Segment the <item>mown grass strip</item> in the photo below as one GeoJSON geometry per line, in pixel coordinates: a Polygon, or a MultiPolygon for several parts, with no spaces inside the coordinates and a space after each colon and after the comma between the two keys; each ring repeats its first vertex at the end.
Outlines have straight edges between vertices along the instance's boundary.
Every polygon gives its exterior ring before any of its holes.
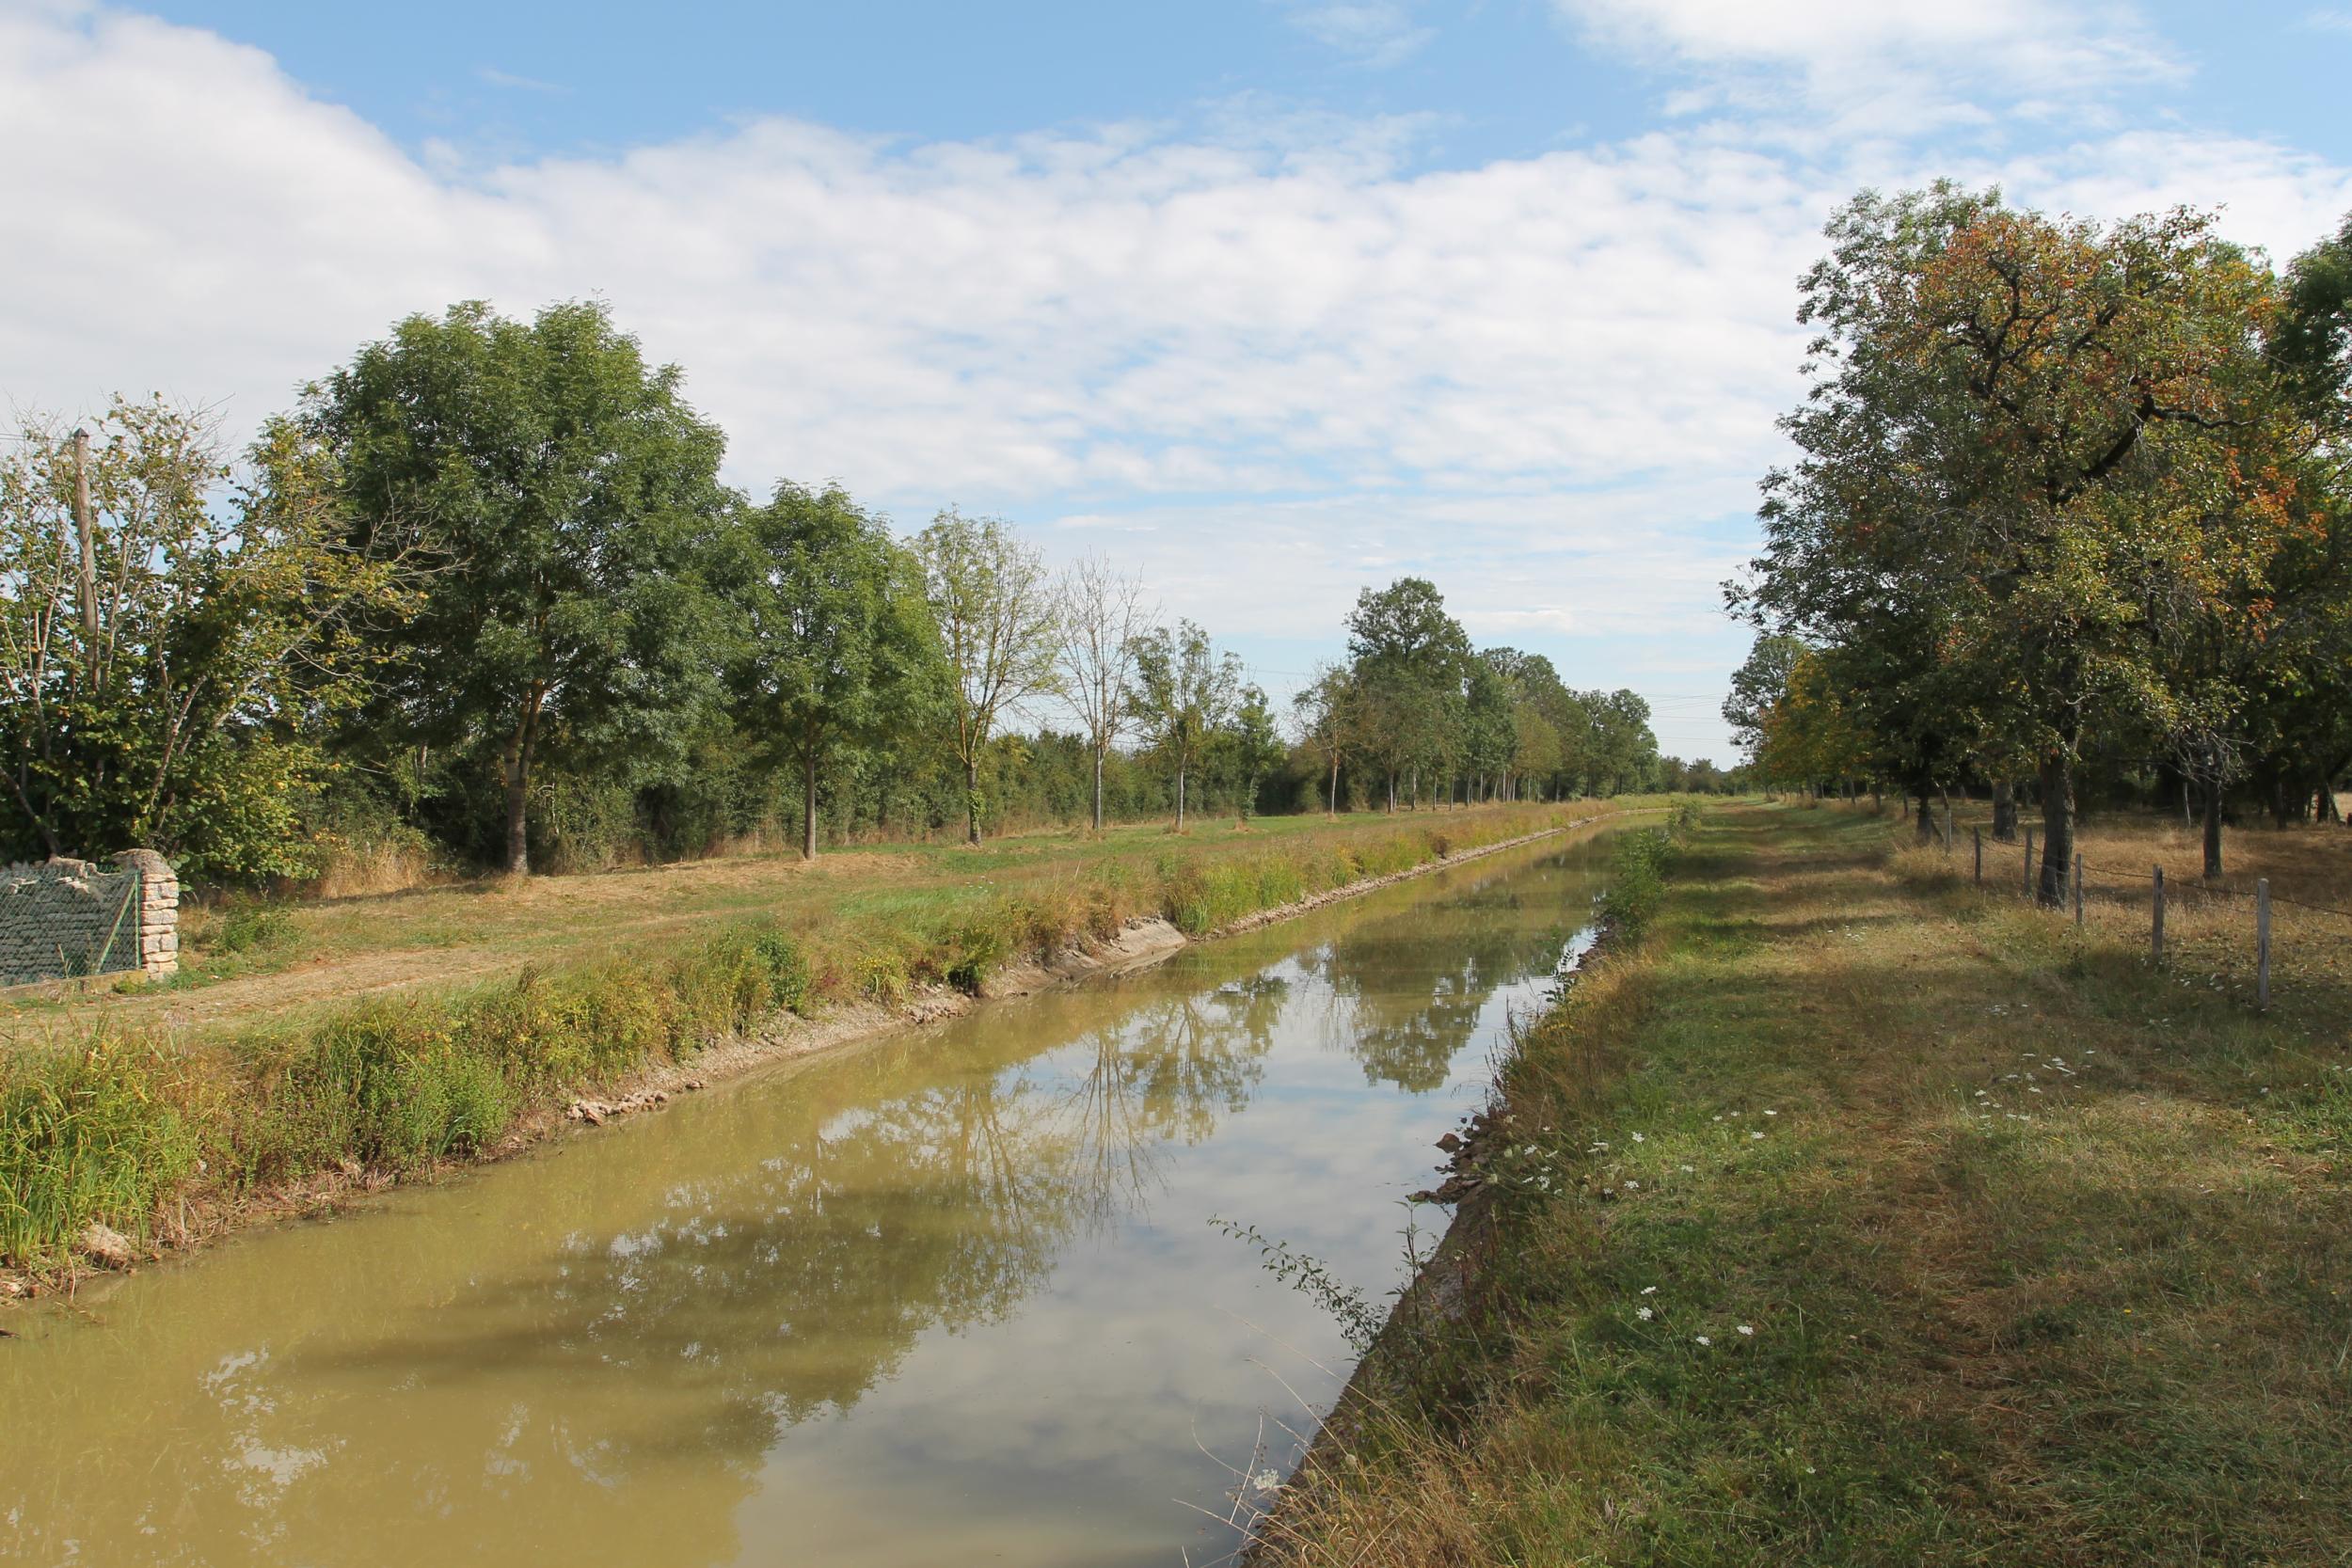
{"type": "Polygon", "coordinates": [[[1492,1203],[1456,1347],[1387,1395],[1344,1461],[1322,1465],[1279,1514],[1263,1560],[1305,1563],[1975,1563],[2318,1562],[2352,1559],[2352,1408],[2344,1368],[2352,1335],[2352,1200],[2341,1170],[2352,1125],[2342,1030],[2270,1016],[2085,945],[2063,921],[1891,874],[1881,825],[1832,814],[1756,811],[1716,816],[1679,856],[1647,937],[1597,966],[1521,1043],[1482,1164],[1492,1203]]]}

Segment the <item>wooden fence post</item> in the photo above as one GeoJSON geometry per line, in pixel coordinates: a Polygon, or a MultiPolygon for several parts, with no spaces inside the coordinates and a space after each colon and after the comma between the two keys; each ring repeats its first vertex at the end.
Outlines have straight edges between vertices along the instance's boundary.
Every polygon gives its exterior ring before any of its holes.
{"type": "Polygon", "coordinates": [[[2163,869],[2160,863],[2154,866],[2153,881],[2152,961],[2158,964],[2163,961],[2165,900],[2163,869]]]}
{"type": "Polygon", "coordinates": [[[2257,990],[2258,1006],[2266,1010],[2269,1006],[2271,909],[2268,879],[2258,879],[2256,896],[2257,951],[2258,965],[2257,990]]]}
{"type": "Polygon", "coordinates": [[[1974,882],[1979,888],[1982,886],[1983,869],[1982,863],[1983,855],[1982,830],[1980,826],[1972,828],[1972,834],[1974,842],[1974,882]]]}
{"type": "Polygon", "coordinates": [[[2073,869],[2073,889],[2074,922],[2079,932],[2084,924],[2084,857],[2079,852],[2074,857],[2073,869]]]}

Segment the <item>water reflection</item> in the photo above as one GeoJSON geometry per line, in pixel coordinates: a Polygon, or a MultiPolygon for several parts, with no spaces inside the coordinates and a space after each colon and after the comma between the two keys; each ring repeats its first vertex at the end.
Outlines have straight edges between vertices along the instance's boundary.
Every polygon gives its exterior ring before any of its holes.
{"type": "Polygon", "coordinates": [[[1163,969],[1041,999],[769,1077],[343,1223],[253,1236],[193,1265],[135,1279],[93,1308],[99,1323],[46,1314],[0,1350],[0,1558],[115,1563],[746,1562],[935,1560],[951,1540],[1033,1562],[1163,1561],[1194,1532],[1174,1497],[1214,1503],[1220,1478],[1193,1439],[1247,1443],[1267,1387],[1248,1362],[1269,1338],[1337,1366],[1333,1327],[1258,1276],[1253,1257],[1207,1232],[1206,1215],[1251,1210],[1370,1284],[1389,1267],[1390,1200],[1425,1177],[1427,1135],[1453,1109],[1368,1097],[1363,1083],[1425,1093],[1457,1079],[1517,988],[1533,997],[1591,887],[1582,853],[1368,900],[1313,923],[1184,955],[1163,969]],[[1325,1069],[1334,1029],[1363,1069],[1357,1085],[1325,1069]]]}
{"type": "Polygon", "coordinates": [[[1474,880],[1420,921],[1375,923],[1344,932],[1309,957],[1310,968],[1341,1005],[1327,1022],[1327,1039],[1360,1061],[1368,1082],[1391,1084],[1408,1092],[1426,1093],[1444,1085],[1456,1055],[1497,990],[1551,972],[1591,913],[1589,891],[1581,884],[1563,889],[1556,878],[1490,873],[1474,880]]]}

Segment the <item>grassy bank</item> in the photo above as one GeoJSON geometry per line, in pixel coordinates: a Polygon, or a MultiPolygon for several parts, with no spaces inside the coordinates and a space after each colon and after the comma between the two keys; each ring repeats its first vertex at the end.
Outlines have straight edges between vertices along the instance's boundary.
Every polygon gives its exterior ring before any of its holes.
{"type": "Polygon", "coordinates": [[[2341,997],[2314,982],[2262,1016],[2203,977],[2149,969],[2137,926],[2086,929],[1974,890],[1896,848],[1885,823],[1844,812],[1749,810],[1718,814],[1681,848],[1646,932],[1597,966],[1519,1044],[1495,1129],[1480,1145],[1459,1320],[1422,1322],[1349,1447],[1295,1485],[1263,1553],[1278,1563],[2287,1563],[2352,1558],[2352,1199],[2342,1175],[2352,1122],[2341,997]]]}
{"type": "MultiPolygon", "coordinates": [[[[466,985],[408,985],[355,1002],[270,1010],[249,1000],[195,1028],[151,1008],[157,997],[93,998],[85,1014],[44,1014],[54,1037],[0,1046],[0,1262],[33,1271],[59,1265],[87,1225],[102,1222],[139,1240],[185,1241],[250,1195],[294,1189],[318,1173],[393,1178],[497,1150],[530,1117],[660,1066],[688,1063],[714,1044],[857,1001],[892,1007],[929,989],[952,988],[976,996],[1005,967],[1115,937],[1128,921],[1157,915],[1196,936],[1248,915],[1594,815],[1608,808],[1587,804],[1325,823],[1304,821],[1249,833],[1047,843],[941,864],[929,879],[882,860],[867,865],[873,877],[796,880],[763,907],[742,908],[739,879],[712,893],[674,881],[690,908],[649,925],[564,918],[558,961],[533,962],[540,949],[486,943],[509,973],[466,985]]],[[[388,946],[416,927],[377,910],[388,946]]]]}

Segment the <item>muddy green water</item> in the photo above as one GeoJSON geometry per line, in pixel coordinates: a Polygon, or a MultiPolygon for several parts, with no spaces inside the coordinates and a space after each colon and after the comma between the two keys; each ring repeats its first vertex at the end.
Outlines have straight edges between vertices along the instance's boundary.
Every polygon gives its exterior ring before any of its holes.
{"type": "Polygon", "coordinates": [[[1379,1295],[1401,1278],[1405,1195],[1431,1182],[1434,1140],[1476,1104],[1509,1012],[1536,1006],[1588,919],[1607,846],[1594,836],[1478,862],[1241,939],[1188,948],[1164,963],[777,1069],[339,1220],[257,1232],[58,1308],[16,1313],[0,1346],[0,1562],[341,1565],[1088,1564],[1207,1562],[1230,1551],[1236,1472],[1286,1470],[1350,1367],[1336,1324],[1209,1220],[1252,1223],[1379,1295]]]}

